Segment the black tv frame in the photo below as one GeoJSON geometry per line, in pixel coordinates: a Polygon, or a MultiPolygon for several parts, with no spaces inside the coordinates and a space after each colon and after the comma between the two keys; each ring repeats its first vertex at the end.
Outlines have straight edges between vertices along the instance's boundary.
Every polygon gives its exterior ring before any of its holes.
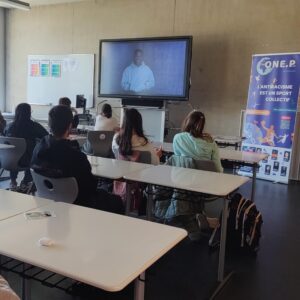
{"type": "Polygon", "coordinates": [[[138,99],[142,100],[145,99],[145,101],[150,99],[153,100],[178,101],[188,101],[189,99],[190,83],[192,54],[192,46],[193,36],[168,36],[166,37],[156,37],[132,38],[110,39],[106,39],[100,40],[99,47],[99,58],[98,81],[98,97],[118,98],[125,99],[138,99]],[[187,47],[187,52],[185,64],[185,70],[186,76],[185,89],[184,96],[169,96],[137,95],[127,94],[129,95],[123,94],[100,94],[101,72],[102,42],[123,42],[130,41],[128,42],[141,41],[160,41],[167,40],[188,40],[187,47]]]}

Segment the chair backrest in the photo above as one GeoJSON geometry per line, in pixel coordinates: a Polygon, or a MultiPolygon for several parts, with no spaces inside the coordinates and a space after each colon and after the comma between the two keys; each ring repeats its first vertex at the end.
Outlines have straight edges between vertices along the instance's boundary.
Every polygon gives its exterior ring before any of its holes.
{"type": "Polygon", "coordinates": [[[197,169],[205,171],[218,172],[217,166],[216,165],[214,161],[210,160],[196,160],[194,161],[197,169]]]}
{"type": "Polygon", "coordinates": [[[170,165],[186,168],[197,169],[201,170],[206,171],[218,172],[216,165],[213,160],[196,160],[189,157],[173,155],[167,160],[167,164],[170,165]]]}
{"type": "Polygon", "coordinates": [[[0,151],[0,159],[1,167],[6,170],[13,171],[24,169],[18,165],[20,159],[24,154],[26,150],[26,141],[24,138],[20,138],[8,137],[0,136],[0,144],[14,145],[14,148],[5,149],[0,151]]]}
{"type": "Polygon", "coordinates": [[[148,151],[144,151],[134,150],[132,155],[130,156],[125,156],[121,155],[118,151],[117,153],[115,152],[114,154],[116,159],[119,160],[125,160],[134,162],[138,162],[147,164],[151,164],[151,153],[148,151]]]}
{"type": "Polygon", "coordinates": [[[37,196],[56,201],[68,203],[74,203],[77,197],[78,193],[78,185],[76,180],[74,177],[64,178],[50,178],[42,175],[38,173],[31,169],[31,173],[35,184],[37,189],[37,196]]]}
{"type": "Polygon", "coordinates": [[[138,162],[147,164],[151,164],[151,153],[148,151],[138,151],[139,153],[139,157],[138,162]]]}
{"type": "Polygon", "coordinates": [[[89,131],[87,137],[87,142],[90,148],[91,154],[92,155],[102,157],[111,157],[112,155],[112,143],[113,137],[115,133],[112,131],[89,131]]]}

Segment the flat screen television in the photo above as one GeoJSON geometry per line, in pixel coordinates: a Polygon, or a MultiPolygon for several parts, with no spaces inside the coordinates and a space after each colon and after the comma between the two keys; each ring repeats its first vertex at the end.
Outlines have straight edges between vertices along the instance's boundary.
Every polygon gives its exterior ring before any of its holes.
{"type": "Polygon", "coordinates": [[[99,63],[99,86],[98,93],[100,97],[106,97],[127,99],[178,100],[188,100],[189,96],[190,80],[190,71],[192,47],[192,36],[182,36],[179,37],[139,38],[131,39],[112,39],[100,40],[99,63]]]}

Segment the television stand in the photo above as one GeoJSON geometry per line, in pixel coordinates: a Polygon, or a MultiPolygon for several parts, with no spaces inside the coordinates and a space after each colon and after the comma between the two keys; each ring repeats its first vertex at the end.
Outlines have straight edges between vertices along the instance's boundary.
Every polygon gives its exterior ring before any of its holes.
{"type": "Polygon", "coordinates": [[[151,99],[147,99],[137,98],[139,99],[133,98],[124,98],[126,99],[122,99],[121,103],[123,107],[129,106],[148,107],[152,107],[163,108],[164,106],[164,101],[162,100],[151,99]]]}

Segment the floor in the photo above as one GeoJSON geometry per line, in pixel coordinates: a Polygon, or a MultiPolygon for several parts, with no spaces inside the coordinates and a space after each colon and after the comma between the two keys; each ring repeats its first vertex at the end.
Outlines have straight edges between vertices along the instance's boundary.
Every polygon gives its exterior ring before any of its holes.
{"type": "MultiPolygon", "coordinates": [[[[278,300],[284,299],[293,300],[300,299],[300,265],[299,261],[300,249],[300,183],[293,182],[289,185],[276,184],[258,179],[257,184],[256,203],[263,215],[264,222],[263,227],[263,235],[261,241],[261,248],[256,259],[234,257],[228,253],[227,258],[227,270],[235,270],[234,276],[218,296],[217,300],[254,300],[267,299],[278,300]]],[[[218,259],[217,252],[209,252],[206,241],[195,243],[185,240],[174,249],[157,262],[147,273],[146,294],[146,300],[193,300],[208,299],[215,286],[218,259]]],[[[32,293],[32,300],[64,300],[75,299],[65,293],[56,289],[51,289],[33,281],[31,285],[32,293]]],[[[112,299],[133,299],[133,287],[129,286],[125,291],[115,294],[100,292],[93,296],[86,294],[78,299],[112,299]]],[[[20,280],[16,275],[9,273],[3,274],[9,281],[14,289],[19,293],[20,289],[20,280]]],[[[246,184],[241,190],[244,195],[249,196],[250,190],[250,184],[246,184]]],[[[0,187],[5,188],[8,182],[0,182],[0,187]]]]}

